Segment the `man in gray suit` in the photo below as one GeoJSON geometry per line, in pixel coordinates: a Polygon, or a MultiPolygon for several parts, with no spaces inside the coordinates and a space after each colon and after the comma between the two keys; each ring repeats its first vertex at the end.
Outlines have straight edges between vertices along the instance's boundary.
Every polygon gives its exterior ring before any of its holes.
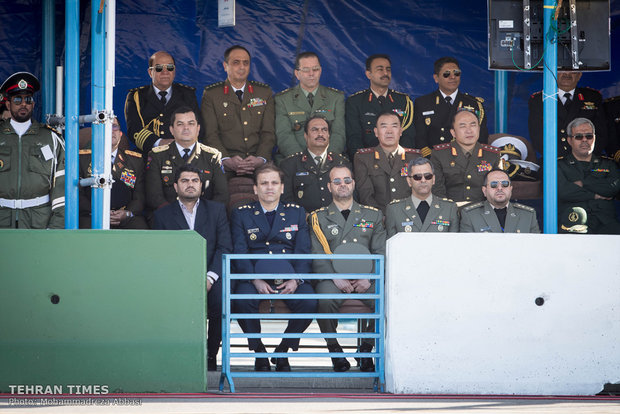
{"type": "Polygon", "coordinates": [[[460,232],[468,232],[540,233],[535,211],[532,207],[516,203],[511,203],[512,186],[509,176],[502,170],[493,169],[485,176],[482,188],[486,200],[462,207],[461,220],[460,232]]]}
{"type": "Polygon", "coordinates": [[[431,191],[435,181],[433,165],[427,158],[419,157],[410,161],[407,166],[407,182],[411,190],[411,197],[392,201],[386,208],[386,229],[388,238],[399,232],[458,232],[459,227],[458,210],[457,205],[451,200],[433,195],[431,191]]]}

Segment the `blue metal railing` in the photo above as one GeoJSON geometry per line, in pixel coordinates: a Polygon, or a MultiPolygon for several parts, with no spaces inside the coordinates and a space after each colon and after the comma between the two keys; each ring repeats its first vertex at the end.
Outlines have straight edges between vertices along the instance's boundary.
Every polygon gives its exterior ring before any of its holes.
{"type": "Polygon", "coordinates": [[[224,388],[224,381],[228,381],[231,392],[235,392],[234,377],[368,377],[374,378],[374,389],[383,391],[385,380],[385,353],[384,332],[385,328],[384,307],[384,259],[383,255],[321,254],[225,254],[223,258],[222,367],[219,387],[222,392],[224,388]],[[277,274],[285,279],[369,279],[375,281],[375,293],[331,294],[235,294],[231,292],[231,280],[273,279],[275,274],[241,274],[231,272],[231,261],[245,259],[256,260],[265,258],[282,260],[317,259],[340,260],[374,260],[374,273],[354,274],[337,273],[331,274],[314,273],[306,274],[277,274]],[[295,352],[294,354],[281,352],[231,352],[231,338],[375,338],[375,352],[345,352],[341,353],[319,352],[295,352]],[[375,299],[374,313],[274,313],[265,314],[232,313],[231,301],[241,299],[258,299],[262,300],[273,299],[338,299],[375,299]],[[346,357],[375,358],[375,372],[350,371],[346,372],[315,371],[265,372],[231,370],[231,358],[249,358],[292,357],[306,358],[346,357]],[[231,333],[231,322],[237,319],[279,319],[283,320],[296,319],[372,319],[376,320],[374,332],[338,333],[231,333]]]}

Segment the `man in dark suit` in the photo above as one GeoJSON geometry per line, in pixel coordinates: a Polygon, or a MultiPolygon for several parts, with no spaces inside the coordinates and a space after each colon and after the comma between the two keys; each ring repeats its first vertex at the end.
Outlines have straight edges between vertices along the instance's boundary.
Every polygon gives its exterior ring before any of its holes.
{"type": "Polygon", "coordinates": [[[224,204],[200,198],[202,183],[199,169],[187,164],[180,167],[176,176],[174,187],[178,195],[178,202],[166,205],[155,212],[154,217],[153,229],[162,230],[194,230],[207,240],[207,292],[208,318],[209,322],[207,339],[208,361],[208,370],[213,371],[217,370],[216,359],[221,340],[222,300],[222,285],[220,276],[222,275],[222,254],[232,252],[232,244],[229,225],[224,204]]]}
{"type": "Polygon", "coordinates": [[[488,134],[486,116],[483,104],[484,99],[461,92],[459,88],[461,77],[461,72],[458,61],[451,57],[443,57],[434,62],[434,73],[433,78],[439,87],[435,92],[417,98],[414,103],[414,124],[416,132],[416,148],[421,149],[422,155],[428,158],[434,145],[449,143],[452,139],[450,132],[452,119],[457,109],[468,108],[478,116],[480,127],[479,143],[488,143],[488,134]]]}
{"type": "MultiPolygon", "coordinates": [[[[149,58],[149,63],[148,73],[152,80],[151,84],[129,90],[125,104],[125,115],[128,137],[145,157],[153,147],[169,144],[173,141],[169,128],[168,122],[173,111],[180,106],[188,106],[193,109],[196,114],[200,114],[195,92],[195,88],[174,82],[177,67],[173,57],[165,51],[158,51],[149,58]]],[[[199,138],[202,143],[202,132],[199,138]]]]}
{"type": "MultiPolygon", "coordinates": [[[[283,172],[270,162],[256,169],[254,179],[254,191],[259,201],[238,207],[231,216],[234,253],[245,254],[281,254],[286,253],[301,254],[310,253],[311,246],[305,210],[296,204],[280,204],[280,197],[284,190],[283,172]]],[[[312,294],[314,290],[310,284],[298,279],[286,279],[278,277],[271,280],[256,279],[239,281],[236,285],[235,294],[289,294],[293,293],[312,294]]],[[[239,260],[234,264],[239,273],[311,273],[311,260],[286,261],[282,260],[239,260]]],[[[316,313],[317,301],[313,299],[286,299],[286,303],[292,313],[316,313]]],[[[255,299],[236,300],[235,307],[238,313],[258,313],[259,300],[255,299]]],[[[302,333],[310,324],[312,319],[290,319],[284,333],[302,333]]],[[[256,333],[261,331],[260,320],[256,319],[238,320],[241,327],[245,333],[256,333]]],[[[299,345],[299,338],[283,338],[280,344],[276,347],[275,352],[286,352],[290,349],[297,350],[299,345]]],[[[260,338],[248,338],[249,348],[258,353],[267,352],[260,338]]],[[[287,358],[273,358],[277,371],[291,371],[287,358]]],[[[255,371],[270,371],[268,358],[256,358],[255,371]]]]}

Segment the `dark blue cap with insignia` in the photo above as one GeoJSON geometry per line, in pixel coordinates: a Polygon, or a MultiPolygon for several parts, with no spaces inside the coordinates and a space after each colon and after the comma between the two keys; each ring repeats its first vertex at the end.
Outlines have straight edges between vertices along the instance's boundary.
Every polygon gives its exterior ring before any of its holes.
{"type": "Polygon", "coordinates": [[[30,93],[32,94],[40,90],[40,82],[34,75],[28,72],[17,72],[7,78],[0,88],[0,93],[7,97],[22,93],[30,93]]]}

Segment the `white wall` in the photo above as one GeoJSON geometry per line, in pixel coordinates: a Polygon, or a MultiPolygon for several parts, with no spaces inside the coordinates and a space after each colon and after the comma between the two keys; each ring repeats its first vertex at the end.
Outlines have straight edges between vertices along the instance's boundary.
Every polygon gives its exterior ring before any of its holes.
{"type": "Polygon", "coordinates": [[[523,394],[542,395],[592,395],[602,390],[604,382],[620,382],[620,236],[500,234],[456,234],[400,233],[388,241],[386,266],[387,286],[386,391],[396,393],[523,394]],[[537,297],[545,298],[542,307],[534,304],[537,297]]]}

